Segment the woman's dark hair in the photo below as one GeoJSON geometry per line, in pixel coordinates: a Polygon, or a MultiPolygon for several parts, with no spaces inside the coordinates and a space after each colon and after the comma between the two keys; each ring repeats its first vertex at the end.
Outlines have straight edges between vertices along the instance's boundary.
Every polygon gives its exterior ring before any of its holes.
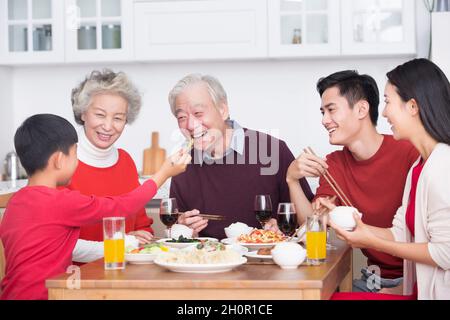
{"type": "Polygon", "coordinates": [[[371,121],[375,127],[378,119],[379,91],[376,82],[370,75],[360,75],[357,71],[351,70],[346,70],[344,71],[336,72],[326,77],[320,78],[316,86],[321,98],[324,91],[332,87],[338,87],[341,96],[345,97],[351,109],[359,100],[366,100],[369,105],[369,113],[371,121]]]}
{"type": "Polygon", "coordinates": [[[449,81],[441,69],[434,63],[426,59],[414,59],[396,67],[396,68],[387,73],[388,81],[395,87],[397,92],[404,102],[414,99],[418,105],[419,109],[420,118],[427,132],[436,140],[450,145],[450,85],[449,81]]]}
{"type": "Polygon", "coordinates": [[[51,114],[38,114],[27,118],[17,130],[14,137],[15,148],[20,161],[29,176],[33,175],[36,171],[45,169],[49,159],[52,154],[61,150],[64,154],[68,154],[71,147],[78,142],[77,132],[71,123],[65,119],[59,116],[51,114]]]}

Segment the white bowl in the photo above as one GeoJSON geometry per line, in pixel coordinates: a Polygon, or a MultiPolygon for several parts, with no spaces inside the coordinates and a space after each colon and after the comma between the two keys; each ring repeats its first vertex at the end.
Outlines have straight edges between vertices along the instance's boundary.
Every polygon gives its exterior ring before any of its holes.
{"type": "Polygon", "coordinates": [[[338,225],[340,227],[344,229],[349,231],[353,230],[356,226],[356,223],[352,213],[357,212],[361,218],[362,214],[358,212],[357,208],[346,206],[339,206],[335,208],[329,213],[329,214],[331,221],[338,225]]]}
{"type": "Polygon", "coordinates": [[[224,229],[226,236],[231,239],[236,238],[243,234],[247,234],[251,232],[253,229],[253,227],[251,227],[246,224],[239,222],[235,222],[237,223],[233,223],[224,229]]]}
{"type": "Polygon", "coordinates": [[[237,252],[242,256],[243,256],[249,252],[249,249],[236,243],[234,243],[226,245],[226,247],[237,252]]]}
{"type": "Polygon", "coordinates": [[[271,251],[272,257],[275,263],[283,269],[296,269],[299,265],[303,263],[306,257],[306,251],[303,247],[296,243],[288,242],[284,242],[276,245],[271,251]]]}
{"type": "MultiPolygon", "coordinates": [[[[193,234],[193,229],[181,224],[174,224],[171,228],[170,232],[171,234],[171,238],[173,238],[178,239],[180,236],[181,235],[186,238],[192,238],[193,234]]],[[[165,233],[166,231],[166,235],[168,238],[168,231],[166,228],[165,233]]]]}

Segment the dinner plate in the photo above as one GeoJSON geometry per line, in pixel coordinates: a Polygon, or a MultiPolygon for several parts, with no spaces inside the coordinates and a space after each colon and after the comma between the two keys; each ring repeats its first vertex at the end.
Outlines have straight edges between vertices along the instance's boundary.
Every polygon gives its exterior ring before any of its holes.
{"type": "Polygon", "coordinates": [[[263,248],[272,248],[272,247],[281,242],[267,243],[250,243],[240,242],[233,238],[226,238],[221,240],[221,242],[225,244],[238,244],[247,248],[251,251],[257,250],[263,248]]]}
{"type": "Polygon", "coordinates": [[[244,255],[250,258],[267,259],[272,259],[272,255],[265,255],[257,254],[257,251],[250,251],[244,255]]]}
{"type": "MultiPolygon", "coordinates": [[[[172,240],[172,238],[165,238],[158,240],[157,243],[164,243],[166,246],[174,248],[181,249],[194,245],[198,244],[199,242],[178,243],[176,242],[168,242],[168,240],[172,240]]],[[[215,238],[205,237],[199,237],[194,239],[202,240],[217,241],[219,240],[215,238]]]]}
{"type": "Polygon", "coordinates": [[[230,271],[235,268],[247,262],[247,258],[243,257],[239,257],[241,258],[237,261],[228,263],[208,264],[190,264],[170,263],[164,262],[157,258],[154,262],[155,264],[167,269],[172,272],[189,273],[218,273],[230,271]]]}
{"type": "Polygon", "coordinates": [[[145,253],[126,253],[125,255],[125,259],[128,263],[133,264],[153,264],[158,254],[152,253],[153,254],[145,253]]]}

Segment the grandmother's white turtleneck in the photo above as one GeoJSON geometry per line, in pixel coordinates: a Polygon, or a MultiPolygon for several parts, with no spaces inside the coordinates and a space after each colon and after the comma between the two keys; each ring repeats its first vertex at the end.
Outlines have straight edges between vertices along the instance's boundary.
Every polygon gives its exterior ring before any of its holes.
{"type": "Polygon", "coordinates": [[[94,167],[103,168],[111,167],[117,163],[119,155],[117,148],[112,145],[106,149],[102,149],[95,146],[90,142],[86,136],[84,129],[80,129],[82,130],[78,130],[78,135],[79,139],[77,152],[77,156],[79,160],[86,164],[94,167]]]}

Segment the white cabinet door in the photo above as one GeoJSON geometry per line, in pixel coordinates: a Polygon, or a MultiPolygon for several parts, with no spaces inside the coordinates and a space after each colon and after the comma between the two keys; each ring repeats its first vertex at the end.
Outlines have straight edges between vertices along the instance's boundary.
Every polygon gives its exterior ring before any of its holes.
{"type": "Polygon", "coordinates": [[[432,61],[438,65],[443,71],[450,80],[450,17],[450,12],[433,12],[432,15],[432,61]]]}
{"type": "Polygon", "coordinates": [[[149,60],[175,60],[198,59],[243,58],[252,58],[267,57],[267,2],[263,0],[209,0],[205,1],[142,2],[136,2],[134,6],[135,20],[135,58],[140,61],[149,60]]]}
{"type": "Polygon", "coordinates": [[[341,0],[342,10],[342,55],[353,55],[416,54],[415,31],[415,1],[411,0],[341,0]]]}
{"type": "Polygon", "coordinates": [[[269,34],[269,56],[274,57],[280,57],[293,56],[300,57],[331,56],[340,54],[340,13],[339,0],[268,0],[269,34]]]}
{"type": "Polygon", "coordinates": [[[66,0],[65,11],[66,23],[65,42],[65,54],[66,62],[91,62],[114,61],[129,61],[133,56],[133,12],[132,7],[134,3],[130,0],[66,0]]]}
{"type": "Polygon", "coordinates": [[[0,0],[0,64],[24,64],[47,63],[58,63],[64,61],[63,18],[63,3],[59,0],[0,0]]]}

